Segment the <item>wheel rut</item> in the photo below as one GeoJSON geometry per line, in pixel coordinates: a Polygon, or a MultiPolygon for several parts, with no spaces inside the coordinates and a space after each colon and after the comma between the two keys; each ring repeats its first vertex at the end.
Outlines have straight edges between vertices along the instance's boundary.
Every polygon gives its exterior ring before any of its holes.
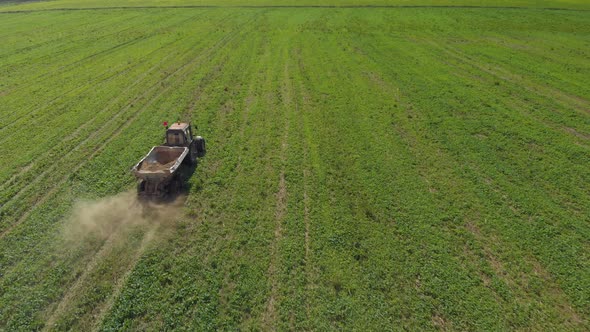
{"type": "Polygon", "coordinates": [[[124,275],[115,282],[114,288],[112,293],[108,300],[100,307],[99,312],[93,325],[92,331],[98,331],[103,323],[105,318],[113,307],[116,301],[120,296],[123,289],[129,278],[149,244],[154,237],[158,228],[157,226],[153,226],[147,230],[138,249],[135,254],[124,275]]]}
{"type": "MultiPolygon", "coordinates": [[[[85,166],[88,161],[92,159],[112,141],[119,136],[121,132],[132,124],[146,109],[174,85],[169,84],[146,103],[140,112],[136,112],[129,118],[103,143],[99,146],[82,162],[68,172],[52,189],[47,192],[32,205],[19,219],[0,234],[0,240],[3,238],[19,225],[27,219],[34,209],[43,204],[60,189],[70,176],[85,166]]],[[[237,37],[242,31],[238,28],[223,37],[208,50],[198,55],[187,63],[183,65],[175,71],[167,74],[165,80],[182,73],[180,80],[190,73],[190,69],[202,62],[215,52],[226,46],[229,42],[237,37]]],[[[151,90],[146,91],[145,95],[154,91],[157,87],[161,87],[160,83],[153,85],[151,90]]],[[[130,103],[127,107],[131,107],[130,103]]]]}
{"type": "Polygon", "coordinates": [[[43,331],[48,331],[55,326],[56,321],[71,307],[71,303],[78,294],[80,289],[96,266],[101,261],[103,257],[107,256],[110,252],[114,243],[118,237],[118,233],[112,233],[109,237],[103,244],[99,250],[91,259],[87,264],[82,273],[68,289],[58,304],[56,308],[46,322],[43,331]]]}
{"type": "Polygon", "coordinates": [[[536,83],[521,75],[514,74],[498,65],[489,64],[485,66],[478,62],[471,59],[461,51],[451,47],[442,45],[433,40],[425,40],[428,44],[444,52],[449,56],[474,67],[482,71],[498,78],[504,81],[519,85],[528,91],[537,95],[543,98],[552,97],[563,106],[568,107],[573,107],[580,112],[590,114],[590,101],[578,96],[575,96],[553,87],[536,83]]]}
{"type": "MultiPolygon", "coordinates": [[[[94,123],[98,116],[111,109],[117,102],[121,100],[134,88],[140,83],[150,74],[169,58],[177,54],[171,53],[149,69],[141,74],[118,95],[110,100],[107,106],[98,111],[93,117],[76,128],[76,130],[64,138],[62,145],[57,145],[53,148],[46,151],[36,159],[41,160],[54,151],[58,151],[64,148],[66,143],[76,137],[91,124],[94,123]]],[[[61,157],[62,159],[68,157],[91,139],[96,138],[123,113],[129,109],[128,105],[132,105],[147,95],[155,85],[151,85],[141,96],[137,97],[111,116],[108,120],[91,134],[91,137],[88,137],[74,146],[69,148],[67,154],[61,157]]],[[[35,164],[31,163],[16,174],[11,177],[12,178],[0,186],[0,191],[4,191],[10,187],[16,179],[31,170],[36,170],[36,168],[32,169],[35,164]]],[[[42,167],[45,170],[38,174],[31,182],[36,182],[51,172],[55,167],[48,168],[42,167]]],[[[166,47],[166,45],[152,52],[152,54],[166,47]]],[[[23,187],[15,194],[18,195],[20,191],[27,189],[23,187]]],[[[171,42],[174,43],[181,41],[182,39],[171,42]]],[[[182,56],[186,55],[189,52],[185,52],[182,56]]],[[[164,71],[170,71],[170,68],[164,71]]],[[[193,45],[198,45],[198,42],[193,45]]]]}
{"type": "MultiPolygon", "coordinates": [[[[8,121],[8,124],[0,128],[0,132],[17,125],[21,122],[30,120],[31,115],[37,114],[67,96],[72,94],[78,93],[80,94],[96,85],[96,82],[103,82],[108,81],[123,74],[140,63],[130,66],[123,66],[122,71],[114,73],[110,76],[106,73],[82,86],[76,87],[61,94],[40,107],[26,111],[27,117],[22,119],[21,121],[8,121]]],[[[61,67],[54,72],[64,72],[67,68],[77,70],[78,65],[101,56],[110,54],[116,51],[156,36],[162,31],[180,26],[183,24],[192,20],[199,15],[195,15],[185,20],[159,29],[150,34],[129,40],[93,54],[69,64],[61,67]]],[[[146,61],[151,53],[143,57],[146,61]]],[[[26,83],[21,87],[27,87],[30,83],[26,83]]],[[[133,29],[135,27],[130,27],[122,31],[133,29]]],[[[50,75],[54,73],[52,72],[43,75],[50,75]]],[[[110,34],[115,36],[116,33],[110,34]]],[[[43,79],[43,76],[38,77],[43,79]]]]}
{"type": "Polygon", "coordinates": [[[241,8],[264,9],[291,8],[295,9],[300,8],[331,9],[352,9],[356,8],[375,9],[413,9],[417,8],[434,9],[468,9],[511,10],[537,10],[560,11],[567,11],[588,12],[588,9],[579,9],[563,7],[542,7],[510,6],[477,6],[459,5],[455,6],[445,5],[349,5],[257,5],[230,5],[226,6],[206,5],[172,5],[170,6],[122,6],[75,8],[56,8],[23,10],[14,10],[0,11],[0,15],[5,15],[38,12],[65,11],[85,11],[108,10],[123,10],[154,9],[158,10],[167,9],[196,9],[219,8],[241,8]]]}
{"type": "Polygon", "coordinates": [[[278,319],[277,308],[277,300],[279,296],[279,277],[277,267],[279,263],[279,247],[283,234],[283,221],[287,212],[287,185],[285,175],[286,154],[288,150],[289,131],[290,131],[289,109],[292,105],[292,94],[289,75],[288,64],[286,64],[284,69],[283,82],[287,82],[283,87],[281,93],[281,98],[283,102],[284,133],[281,140],[280,151],[280,160],[281,168],[279,176],[278,190],[276,194],[275,221],[274,239],[271,246],[271,255],[269,267],[267,272],[271,285],[270,295],[268,299],[265,312],[263,316],[263,321],[267,328],[275,331],[277,327],[276,324],[278,319]]]}

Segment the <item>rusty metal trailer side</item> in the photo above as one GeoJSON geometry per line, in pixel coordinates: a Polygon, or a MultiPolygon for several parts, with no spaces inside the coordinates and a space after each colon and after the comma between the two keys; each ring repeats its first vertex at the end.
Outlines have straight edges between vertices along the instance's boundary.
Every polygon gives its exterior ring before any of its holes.
{"type": "Polygon", "coordinates": [[[134,175],[141,180],[138,186],[138,196],[143,197],[162,198],[180,189],[181,181],[177,174],[179,169],[189,152],[188,147],[155,146],[151,149],[149,153],[132,168],[134,175]]]}

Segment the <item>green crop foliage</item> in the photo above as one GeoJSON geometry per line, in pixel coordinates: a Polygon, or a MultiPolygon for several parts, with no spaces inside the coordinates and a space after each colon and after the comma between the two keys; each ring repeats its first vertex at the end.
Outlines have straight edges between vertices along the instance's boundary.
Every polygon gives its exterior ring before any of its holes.
{"type": "Polygon", "coordinates": [[[2,4],[0,19],[0,330],[471,330],[475,331],[532,330],[589,330],[590,324],[590,15],[583,1],[376,1],[273,2],[265,1],[132,1],[128,2],[59,0],[2,4]],[[166,215],[164,223],[139,224],[103,237],[92,233],[68,243],[62,235],[79,200],[98,200],[136,189],[130,169],[152,146],[162,143],[162,121],[191,120],[208,142],[208,153],[191,176],[180,213],[166,215]],[[348,6],[386,5],[399,8],[334,8],[348,6]]]}
{"type": "Polygon", "coordinates": [[[318,0],[198,0],[127,0],[123,1],[109,0],[89,0],[85,1],[75,0],[58,0],[34,2],[26,0],[2,0],[0,4],[0,11],[18,11],[68,9],[150,7],[253,7],[264,7],[268,6],[277,7],[417,7],[490,7],[568,9],[586,10],[590,9],[590,4],[584,0],[458,0],[318,0]]]}

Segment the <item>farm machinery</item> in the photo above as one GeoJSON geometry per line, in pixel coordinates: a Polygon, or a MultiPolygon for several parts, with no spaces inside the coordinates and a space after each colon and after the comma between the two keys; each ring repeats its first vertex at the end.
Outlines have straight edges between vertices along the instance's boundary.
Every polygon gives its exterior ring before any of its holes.
{"type": "Polygon", "coordinates": [[[183,169],[194,169],[198,159],[206,154],[205,139],[200,136],[193,136],[192,124],[176,122],[170,126],[165,122],[166,130],[165,144],[161,146],[156,146],[151,149],[149,153],[131,169],[138,181],[137,192],[140,199],[149,200],[160,200],[169,198],[180,192],[184,184],[183,169]]]}

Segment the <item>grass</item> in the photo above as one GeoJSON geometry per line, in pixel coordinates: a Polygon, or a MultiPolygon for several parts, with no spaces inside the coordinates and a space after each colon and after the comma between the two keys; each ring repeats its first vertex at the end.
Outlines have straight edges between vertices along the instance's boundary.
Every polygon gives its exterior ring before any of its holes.
{"type": "MultiPolygon", "coordinates": [[[[0,90],[0,330],[117,330],[121,329],[262,330],[586,330],[590,328],[590,226],[590,147],[589,16],[585,11],[479,8],[147,8],[76,11],[41,11],[1,14],[0,90]],[[129,168],[162,139],[162,120],[191,119],[208,142],[208,152],[190,181],[191,189],[174,227],[138,227],[108,238],[89,237],[73,246],[65,246],[61,237],[74,203],[81,198],[97,199],[135,188],[129,168]]],[[[58,1],[6,6],[0,10],[91,7],[95,4],[58,1]]],[[[538,6],[582,8],[582,3],[551,1],[538,6]]],[[[531,6],[529,2],[488,3],[492,6],[531,6]]]]}
{"type": "MultiPolygon", "coordinates": [[[[112,0],[93,0],[89,1],[69,0],[35,1],[27,0],[5,1],[4,6],[0,11],[38,10],[59,9],[72,9],[134,7],[263,7],[267,6],[284,7],[320,7],[324,6],[331,7],[364,7],[368,6],[387,7],[477,7],[535,8],[589,10],[590,6],[586,1],[580,0],[489,0],[485,1],[475,0],[345,0],[324,0],[320,1],[302,0],[278,0],[274,1],[264,0],[226,0],[222,1],[218,0],[128,0],[124,2],[112,0]]],[[[0,0],[0,5],[4,4],[0,0]]]]}

